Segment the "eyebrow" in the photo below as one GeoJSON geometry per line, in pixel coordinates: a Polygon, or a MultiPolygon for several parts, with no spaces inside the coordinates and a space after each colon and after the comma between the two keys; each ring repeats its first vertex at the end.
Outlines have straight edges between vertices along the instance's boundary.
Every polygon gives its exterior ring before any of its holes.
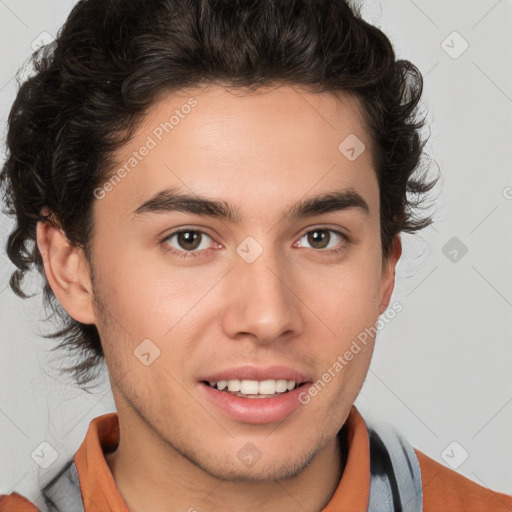
{"type": "MultiPolygon", "coordinates": [[[[164,214],[178,211],[225,220],[235,224],[244,221],[244,216],[240,213],[240,209],[223,200],[218,200],[198,195],[185,194],[174,188],[169,188],[159,192],[147,200],[132,212],[133,217],[157,214],[164,214]]],[[[369,215],[369,206],[362,196],[353,189],[349,188],[324,193],[318,196],[301,200],[294,204],[289,211],[283,213],[284,218],[291,220],[315,216],[316,215],[352,209],[359,209],[364,215],[369,215]]]]}

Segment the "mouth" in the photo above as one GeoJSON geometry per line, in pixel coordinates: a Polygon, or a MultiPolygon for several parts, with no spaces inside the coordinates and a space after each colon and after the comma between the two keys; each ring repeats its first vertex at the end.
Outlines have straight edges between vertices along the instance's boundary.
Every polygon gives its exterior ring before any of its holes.
{"type": "Polygon", "coordinates": [[[230,380],[208,381],[202,381],[202,385],[206,385],[215,390],[242,398],[255,399],[262,399],[275,398],[281,396],[299,388],[307,384],[306,382],[297,382],[293,380],[281,379],[252,380],[242,379],[244,380],[235,379],[230,380]]]}
{"type": "Polygon", "coordinates": [[[305,393],[313,382],[310,377],[291,371],[263,371],[259,372],[252,369],[245,371],[236,371],[237,378],[231,378],[235,372],[230,371],[205,379],[200,380],[197,384],[199,393],[208,405],[214,408],[216,412],[238,422],[249,424],[267,424],[282,421],[288,417],[301,406],[300,396],[305,393]]]}

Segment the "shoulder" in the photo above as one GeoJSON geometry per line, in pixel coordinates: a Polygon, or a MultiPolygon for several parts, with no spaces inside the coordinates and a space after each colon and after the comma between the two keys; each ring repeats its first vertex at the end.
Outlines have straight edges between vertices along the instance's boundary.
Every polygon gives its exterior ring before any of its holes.
{"type": "Polygon", "coordinates": [[[39,512],[39,509],[33,504],[25,498],[20,495],[16,493],[13,493],[8,495],[0,495],[0,512],[39,512]]]}
{"type": "Polygon", "coordinates": [[[441,510],[472,512],[486,512],[490,510],[494,512],[512,512],[512,496],[492,491],[474,482],[460,474],[437,462],[421,452],[415,449],[420,468],[422,479],[424,512],[437,512],[441,510]]]}

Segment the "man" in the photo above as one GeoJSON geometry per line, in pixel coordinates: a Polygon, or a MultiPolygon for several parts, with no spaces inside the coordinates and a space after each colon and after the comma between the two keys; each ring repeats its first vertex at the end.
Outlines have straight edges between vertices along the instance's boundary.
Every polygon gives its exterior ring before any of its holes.
{"type": "MultiPolygon", "coordinates": [[[[354,341],[376,323],[390,305],[401,247],[400,232],[416,232],[432,221],[415,215],[409,192],[425,195],[436,183],[416,174],[423,148],[415,111],[421,94],[421,75],[410,62],[396,60],[389,39],[340,0],[282,1],[87,0],[76,4],[57,40],[55,51],[41,56],[37,73],[22,86],[9,117],[8,156],[2,175],[6,200],[18,223],[8,242],[8,255],[20,269],[11,283],[20,294],[23,275],[33,263],[46,278],[45,297],[66,322],[61,345],[75,348],[83,357],[73,370],[79,384],[87,384],[101,358],[105,357],[117,411],[94,419],[77,454],[43,490],[46,510],[121,511],[420,511],[512,511],[512,498],[486,489],[443,467],[411,446],[394,431],[369,427],[353,405],[368,371],[376,335],[354,348],[354,341]]],[[[0,501],[0,511],[38,510],[15,492],[0,501]]]]}

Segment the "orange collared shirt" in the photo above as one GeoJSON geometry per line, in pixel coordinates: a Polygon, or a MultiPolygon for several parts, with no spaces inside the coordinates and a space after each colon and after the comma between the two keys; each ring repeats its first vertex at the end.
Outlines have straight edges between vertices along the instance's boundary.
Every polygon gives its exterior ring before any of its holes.
{"type": "MultiPolygon", "coordinates": [[[[117,413],[109,413],[95,418],[91,421],[85,438],[74,457],[80,482],[81,492],[85,512],[129,512],[117,488],[112,474],[104,456],[104,451],[108,451],[118,445],[120,437],[119,423],[117,413]]],[[[431,459],[415,449],[420,467],[423,490],[423,512],[512,512],[512,496],[492,491],[477,484],[431,459]]],[[[370,461],[368,432],[365,422],[354,405],[345,423],[348,454],[346,463],[341,480],[329,503],[321,512],[367,512],[369,500],[370,482],[370,461]]],[[[38,508],[16,492],[0,498],[0,512],[38,512],[38,508]]]]}

